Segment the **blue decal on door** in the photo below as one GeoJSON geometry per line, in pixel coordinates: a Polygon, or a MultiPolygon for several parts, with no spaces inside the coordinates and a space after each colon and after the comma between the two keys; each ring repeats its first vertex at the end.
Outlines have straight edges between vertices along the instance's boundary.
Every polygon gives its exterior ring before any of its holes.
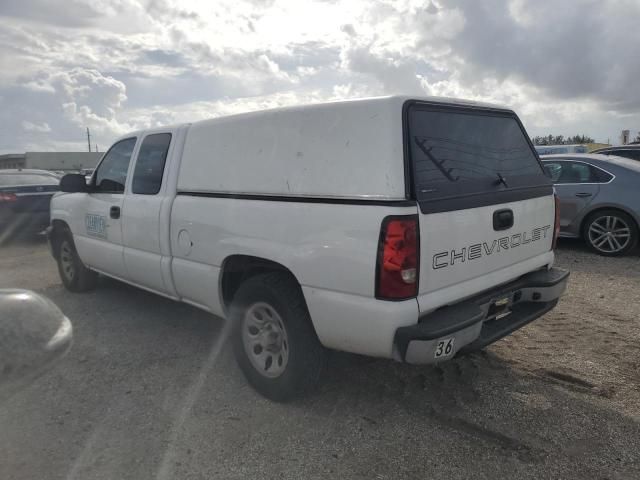
{"type": "Polygon", "coordinates": [[[105,238],[107,237],[106,224],[106,219],[104,216],[92,214],[87,214],[85,218],[85,223],[87,235],[105,238]]]}

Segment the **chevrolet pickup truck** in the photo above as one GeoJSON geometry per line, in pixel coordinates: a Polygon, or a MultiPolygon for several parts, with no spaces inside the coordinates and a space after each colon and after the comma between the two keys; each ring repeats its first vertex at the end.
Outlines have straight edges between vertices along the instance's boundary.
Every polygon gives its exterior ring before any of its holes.
{"type": "Polygon", "coordinates": [[[88,183],[82,175],[65,175],[51,205],[50,242],[63,284],[74,293],[93,289],[100,273],[172,299],[188,303],[229,321],[235,356],[248,382],[262,395],[281,402],[305,393],[316,384],[324,368],[328,348],[418,364],[436,363],[487,346],[553,309],[565,288],[569,273],[553,267],[554,245],[558,230],[558,207],[551,184],[517,115],[505,107],[460,100],[393,96],[268,110],[131,133],[118,140],[106,153],[88,183]]]}

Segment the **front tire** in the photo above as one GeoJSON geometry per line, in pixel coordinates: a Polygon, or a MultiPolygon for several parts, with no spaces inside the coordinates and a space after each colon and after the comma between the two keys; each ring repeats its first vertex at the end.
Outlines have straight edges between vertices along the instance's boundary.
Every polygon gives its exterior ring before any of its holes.
{"type": "Polygon", "coordinates": [[[72,237],[70,233],[63,233],[55,243],[57,263],[60,277],[65,287],[72,292],[85,292],[94,289],[97,283],[98,274],[85,266],[77,253],[72,237]]]}
{"type": "Polygon", "coordinates": [[[638,228],[632,217],[625,213],[617,210],[609,209],[596,212],[589,216],[585,222],[583,235],[585,240],[590,248],[597,253],[604,256],[622,256],[634,249],[638,242],[638,228]]]}
{"type": "Polygon", "coordinates": [[[235,295],[232,305],[230,319],[233,323],[232,341],[236,359],[249,384],[259,393],[265,397],[278,402],[285,402],[301,396],[316,387],[326,363],[326,350],[320,343],[313,327],[300,286],[291,276],[285,273],[277,272],[252,277],[242,284],[235,295]]]}

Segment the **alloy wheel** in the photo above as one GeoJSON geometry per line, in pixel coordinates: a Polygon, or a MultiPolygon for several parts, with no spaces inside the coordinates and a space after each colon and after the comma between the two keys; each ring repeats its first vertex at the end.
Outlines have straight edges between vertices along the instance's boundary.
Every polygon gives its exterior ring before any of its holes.
{"type": "Polygon", "coordinates": [[[589,241],[594,248],[601,252],[610,254],[619,252],[625,249],[631,240],[631,229],[625,220],[619,217],[611,215],[607,215],[596,218],[589,226],[588,233],[589,241]]]}

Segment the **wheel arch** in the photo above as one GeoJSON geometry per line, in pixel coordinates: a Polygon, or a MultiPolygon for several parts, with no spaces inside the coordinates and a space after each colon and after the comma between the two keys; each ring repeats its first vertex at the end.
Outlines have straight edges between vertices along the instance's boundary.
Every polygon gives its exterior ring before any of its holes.
{"type": "Polygon", "coordinates": [[[51,230],[49,234],[49,238],[51,243],[53,257],[57,260],[58,250],[56,247],[61,238],[63,234],[71,233],[71,229],[67,222],[63,220],[59,219],[52,219],[51,224],[51,230]]]}
{"type": "Polygon", "coordinates": [[[243,254],[233,254],[226,257],[222,263],[219,278],[219,293],[223,310],[227,313],[234,296],[241,284],[251,277],[261,274],[273,272],[282,272],[290,276],[300,286],[299,280],[289,268],[278,262],[267,258],[243,254]]]}
{"type": "Polygon", "coordinates": [[[603,211],[610,210],[616,210],[629,216],[633,220],[636,230],[640,230],[640,222],[637,216],[631,211],[625,207],[617,204],[600,204],[584,213],[580,220],[580,224],[579,235],[584,241],[585,237],[585,231],[587,220],[596,213],[603,211]]]}

